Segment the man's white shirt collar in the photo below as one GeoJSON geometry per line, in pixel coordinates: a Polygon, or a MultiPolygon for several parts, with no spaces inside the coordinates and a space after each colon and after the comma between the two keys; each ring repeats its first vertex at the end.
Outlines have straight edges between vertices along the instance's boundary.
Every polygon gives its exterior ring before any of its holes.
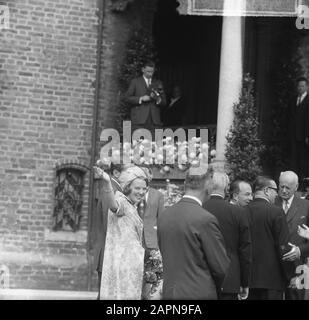
{"type": "Polygon", "coordinates": [[[213,193],[210,195],[211,197],[213,196],[222,197],[220,198],[224,199],[224,196],[220,194],[213,193]]]}
{"type": "Polygon", "coordinates": [[[149,86],[151,83],[151,78],[149,79],[144,76],[143,77],[145,81],[147,86],[149,86]]]}
{"type": "Polygon", "coordinates": [[[202,206],[202,201],[196,197],[195,196],[185,195],[184,194],[183,198],[186,198],[194,200],[197,202],[198,202],[199,205],[202,206]]]}
{"type": "Polygon", "coordinates": [[[306,91],[299,97],[298,95],[299,102],[297,103],[302,103],[304,99],[307,95],[307,91],[306,91]]]}
{"type": "Polygon", "coordinates": [[[174,106],[172,105],[180,99],[180,97],[175,97],[177,98],[172,98],[170,102],[169,107],[174,106]]]}

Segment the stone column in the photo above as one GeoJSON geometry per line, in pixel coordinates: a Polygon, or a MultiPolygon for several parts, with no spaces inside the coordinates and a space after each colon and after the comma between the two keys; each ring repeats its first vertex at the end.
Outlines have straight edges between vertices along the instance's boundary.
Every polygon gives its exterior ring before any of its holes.
{"type": "Polygon", "coordinates": [[[224,13],[222,31],[221,50],[220,73],[219,84],[218,115],[217,118],[217,129],[216,152],[215,166],[223,170],[225,163],[225,158],[226,136],[233,122],[233,104],[238,101],[242,83],[242,18],[241,14],[242,4],[242,0],[234,2],[229,0],[225,0],[224,9],[224,13]],[[238,6],[233,8],[229,7],[231,3],[238,6]]]}

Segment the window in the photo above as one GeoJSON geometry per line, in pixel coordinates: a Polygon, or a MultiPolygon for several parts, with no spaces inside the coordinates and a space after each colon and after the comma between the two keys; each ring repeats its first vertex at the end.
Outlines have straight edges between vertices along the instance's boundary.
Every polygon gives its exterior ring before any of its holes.
{"type": "Polygon", "coordinates": [[[60,230],[69,231],[78,231],[80,227],[81,215],[81,211],[83,202],[82,199],[82,194],[84,186],[84,171],[74,168],[63,168],[58,170],[56,174],[55,199],[55,204],[53,216],[53,230],[56,231],[60,230]]]}

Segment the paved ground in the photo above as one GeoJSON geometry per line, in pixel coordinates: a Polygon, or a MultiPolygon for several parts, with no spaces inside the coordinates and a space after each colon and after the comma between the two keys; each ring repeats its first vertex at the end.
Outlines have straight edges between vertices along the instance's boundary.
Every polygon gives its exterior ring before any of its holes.
{"type": "Polygon", "coordinates": [[[18,289],[0,289],[0,300],[97,300],[97,292],[79,291],[69,291],[47,290],[40,290],[18,289]]]}

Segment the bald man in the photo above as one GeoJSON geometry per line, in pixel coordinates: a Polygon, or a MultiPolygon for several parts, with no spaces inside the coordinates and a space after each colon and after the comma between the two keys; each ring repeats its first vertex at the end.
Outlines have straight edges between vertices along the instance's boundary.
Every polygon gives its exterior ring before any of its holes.
{"type": "Polygon", "coordinates": [[[241,299],[247,299],[249,291],[248,287],[250,266],[251,264],[251,239],[248,220],[247,216],[242,208],[238,206],[232,205],[225,200],[225,197],[228,191],[229,183],[228,177],[225,173],[215,172],[213,175],[213,186],[211,195],[209,200],[204,204],[204,208],[211,213],[217,218],[223,236],[225,241],[228,256],[230,257],[231,261],[228,273],[222,287],[222,291],[219,295],[219,299],[224,300],[235,300],[239,297],[241,299]]]}
{"type": "Polygon", "coordinates": [[[309,244],[308,240],[301,238],[298,234],[297,230],[299,225],[306,224],[308,225],[309,221],[309,201],[298,197],[296,193],[299,184],[298,181],[298,177],[295,172],[291,171],[281,172],[279,179],[279,190],[278,197],[276,200],[276,204],[284,210],[286,217],[290,234],[289,241],[292,245],[290,251],[284,255],[283,259],[287,261],[293,262],[293,268],[291,282],[285,293],[285,298],[289,300],[303,300],[305,291],[295,288],[295,276],[297,276],[296,269],[298,266],[304,264],[309,254],[309,244]]]}
{"type": "Polygon", "coordinates": [[[252,190],[251,186],[248,182],[241,180],[236,180],[231,183],[230,188],[230,203],[236,205],[243,207],[247,206],[253,198],[252,195],[252,190]]]}

